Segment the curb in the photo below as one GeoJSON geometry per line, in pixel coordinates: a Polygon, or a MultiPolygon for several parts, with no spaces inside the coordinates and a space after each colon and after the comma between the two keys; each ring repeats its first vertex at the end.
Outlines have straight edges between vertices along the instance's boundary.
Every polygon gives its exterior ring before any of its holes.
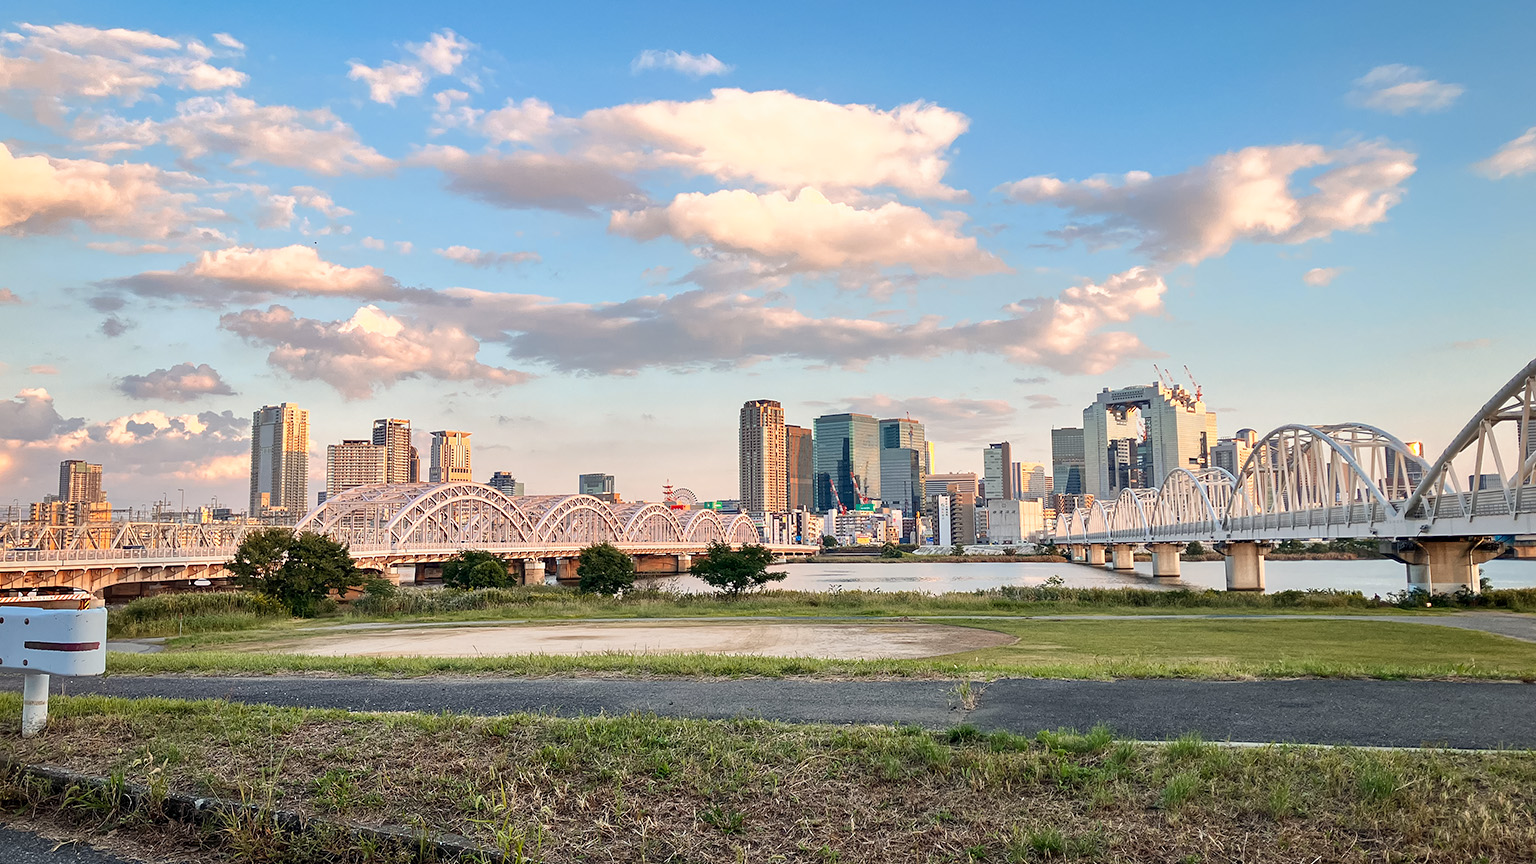
{"type": "Polygon", "coordinates": [[[413,862],[489,862],[505,864],[518,860],[493,847],[483,845],[460,835],[445,832],[427,833],[405,826],[361,826],[239,801],[169,792],[161,794],[147,785],[88,775],[49,765],[29,765],[0,756],[0,775],[40,784],[50,796],[59,797],[76,788],[103,793],[120,800],[128,811],[159,811],[170,820],[200,827],[219,827],[231,819],[268,822],[287,833],[297,835],[345,836],[353,845],[372,844],[380,848],[406,853],[413,862]]]}

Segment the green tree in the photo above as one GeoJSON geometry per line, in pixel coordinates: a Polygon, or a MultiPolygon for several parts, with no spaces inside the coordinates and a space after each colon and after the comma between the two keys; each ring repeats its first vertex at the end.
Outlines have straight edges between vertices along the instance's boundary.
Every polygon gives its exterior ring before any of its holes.
{"type": "Polygon", "coordinates": [[[821,544],[824,549],[831,549],[839,546],[839,542],[835,536],[831,535],[824,535],[821,539],[821,544]]]}
{"type": "Polygon", "coordinates": [[[346,546],[314,532],[305,532],[296,536],[288,529],[277,528],[255,531],[242,542],[228,568],[241,586],[273,598],[298,617],[313,617],[320,603],[333,591],[342,592],[368,581],[364,573],[357,567],[346,546]]]}
{"type": "Polygon", "coordinates": [[[950,554],[954,556],[964,556],[965,552],[965,548],[964,545],[957,543],[952,548],[950,554]]]}
{"type": "Polygon", "coordinates": [[[1184,551],[1185,555],[1192,558],[1205,556],[1208,552],[1203,545],[1198,541],[1191,541],[1186,547],[1184,551]]]}
{"type": "Polygon", "coordinates": [[[763,545],[745,544],[738,550],[733,550],[729,544],[712,540],[703,556],[693,562],[690,572],[711,586],[733,597],[737,596],[749,589],[760,587],[768,582],[783,580],[787,574],[783,572],[768,572],[767,568],[773,563],[773,553],[763,545]]]}
{"type": "Polygon", "coordinates": [[[443,563],[443,581],[445,586],[460,589],[503,588],[515,584],[505,561],[489,552],[476,550],[465,550],[443,563]]]}
{"type": "Polygon", "coordinates": [[[614,594],[632,587],[635,581],[636,569],[634,559],[611,544],[605,542],[589,546],[581,550],[578,563],[579,589],[582,593],[614,594]]]}
{"type": "Polygon", "coordinates": [[[903,552],[896,543],[886,542],[881,546],[880,553],[880,557],[884,559],[900,559],[904,557],[903,552]]]}

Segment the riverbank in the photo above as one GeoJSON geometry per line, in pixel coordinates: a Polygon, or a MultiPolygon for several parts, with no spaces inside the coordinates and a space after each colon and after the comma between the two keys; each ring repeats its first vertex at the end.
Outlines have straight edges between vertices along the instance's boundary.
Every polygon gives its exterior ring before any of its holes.
{"type": "MultiPolygon", "coordinates": [[[[884,564],[921,563],[1072,563],[1069,558],[1058,555],[1014,555],[982,553],[962,555],[924,554],[904,553],[898,558],[884,558],[877,552],[864,553],[825,553],[775,566],[793,566],[797,564],[884,564]]],[[[1311,553],[1279,553],[1271,550],[1264,553],[1267,561],[1342,561],[1383,560],[1386,556],[1370,553],[1333,552],[1311,553]]],[[[1220,552],[1210,551],[1194,555],[1181,552],[1180,561],[1220,562],[1226,559],[1220,552]]],[[[1134,557],[1135,561],[1148,562],[1152,560],[1151,553],[1138,553],[1134,557]]]]}

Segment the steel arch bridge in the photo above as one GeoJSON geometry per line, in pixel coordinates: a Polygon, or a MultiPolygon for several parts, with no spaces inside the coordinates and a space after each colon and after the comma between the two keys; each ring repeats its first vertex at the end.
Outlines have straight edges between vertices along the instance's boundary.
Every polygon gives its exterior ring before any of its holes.
{"type": "MultiPolygon", "coordinates": [[[[588,495],[508,496],[487,485],[462,483],[381,484],[356,487],[333,497],[306,515],[294,529],[320,533],[347,544],[360,567],[379,570],[439,562],[467,549],[486,550],[523,563],[525,574],[552,559],[561,575],[573,575],[570,564],[582,548],[605,541],[640,559],[669,558],[684,570],[690,556],[703,552],[711,541],[737,545],[759,542],[759,531],[745,513],[725,517],[712,510],[677,511],[656,502],[613,505],[588,495]]],[[[64,527],[8,522],[0,525],[0,588],[63,579],[95,591],[119,582],[188,580],[219,575],[246,534],[260,526],[121,523],[64,527]]],[[[771,546],[779,554],[808,554],[813,547],[771,546]]]]}
{"type": "Polygon", "coordinates": [[[1236,477],[1221,468],[1175,469],[1157,489],[1126,489],[1113,501],[1092,500],[1058,520],[1053,540],[1076,547],[1180,544],[1197,541],[1221,544],[1264,544],[1287,540],[1336,539],[1376,539],[1411,567],[1431,567],[1427,547],[1459,541],[1456,554],[1488,557],[1493,544],[1516,537],[1536,535],[1536,360],[1532,360],[1478,410],[1433,463],[1426,462],[1401,440],[1380,428],[1361,423],[1325,425],[1287,424],[1274,429],[1256,443],[1236,477]],[[1466,491],[1458,484],[1461,476],[1472,478],[1466,491]]]}

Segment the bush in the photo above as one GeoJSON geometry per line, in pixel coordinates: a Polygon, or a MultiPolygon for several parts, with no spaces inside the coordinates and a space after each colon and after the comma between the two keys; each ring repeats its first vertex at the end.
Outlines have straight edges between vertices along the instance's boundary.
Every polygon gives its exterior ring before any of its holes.
{"type": "Polygon", "coordinates": [[[136,599],[122,607],[108,611],[108,632],[114,638],[138,638],[250,629],[271,621],[289,616],[288,610],[271,598],[249,592],[222,591],[197,593],[176,593],[136,599]]]}
{"type": "Polygon", "coordinates": [[[880,555],[881,559],[900,559],[904,557],[903,553],[897,544],[887,542],[881,546],[880,555]]]}
{"type": "Polygon", "coordinates": [[[256,591],[275,600],[297,617],[312,617],[335,610],[334,602],[325,603],[332,591],[343,592],[366,581],[344,545],[314,532],[305,532],[296,536],[287,528],[269,528],[254,531],[244,539],[227,568],[241,587],[256,591]]]}
{"type": "Polygon", "coordinates": [[[824,549],[829,549],[839,547],[839,542],[835,536],[829,535],[824,535],[821,539],[821,544],[824,549]]]}
{"type": "Polygon", "coordinates": [[[510,574],[505,561],[489,552],[474,550],[466,550],[443,563],[443,582],[446,587],[465,589],[498,588],[512,587],[517,582],[510,574]]]}
{"type": "Polygon", "coordinates": [[[580,553],[578,566],[579,582],[578,588],[581,592],[613,595],[633,587],[636,573],[635,561],[631,557],[607,542],[586,547],[580,553]]]}
{"type": "Polygon", "coordinates": [[[1191,557],[1204,557],[1207,553],[1206,548],[1198,541],[1191,541],[1186,547],[1184,551],[1185,555],[1191,557]]]}
{"type": "Polygon", "coordinates": [[[953,544],[950,554],[954,556],[964,556],[965,552],[965,547],[961,544],[953,544]]]}
{"type": "Polygon", "coordinates": [[[772,552],[764,546],[746,543],[738,550],[733,550],[729,544],[718,541],[711,541],[703,557],[695,561],[690,572],[711,586],[735,598],[747,590],[760,587],[771,581],[781,581],[788,575],[783,572],[767,572],[773,560],[772,552]]]}

